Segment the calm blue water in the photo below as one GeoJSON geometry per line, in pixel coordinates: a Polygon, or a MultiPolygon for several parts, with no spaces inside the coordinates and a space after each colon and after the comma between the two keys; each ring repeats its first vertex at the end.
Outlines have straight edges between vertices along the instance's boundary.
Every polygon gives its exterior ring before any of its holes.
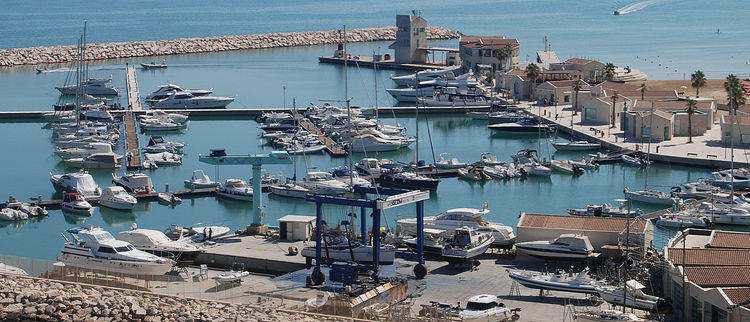
{"type": "Polygon", "coordinates": [[[31,1],[9,0],[3,2],[3,9],[0,13],[0,48],[74,44],[82,28],[83,20],[89,20],[89,41],[94,42],[149,40],[240,34],[338,29],[344,24],[351,28],[394,25],[396,14],[409,14],[412,9],[421,9],[429,24],[447,27],[466,34],[499,35],[518,38],[522,47],[521,57],[528,55],[533,59],[536,51],[543,49],[542,38],[548,36],[551,48],[563,59],[577,56],[594,58],[624,66],[629,65],[647,72],[653,79],[682,79],[684,72],[688,76],[696,69],[702,69],[708,77],[724,77],[730,73],[745,75],[750,74],[745,63],[750,60],[750,23],[747,19],[750,10],[744,1],[734,0],[715,2],[694,0],[680,1],[659,1],[640,10],[618,16],[610,14],[616,9],[643,1],[551,1],[547,0],[455,1],[378,1],[376,5],[369,1],[357,0],[343,2],[330,0],[273,2],[269,1],[230,1],[212,2],[188,0],[176,5],[170,2],[131,1],[94,5],[87,1],[31,1]]]}
{"type": "MultiPolygon", "coordinates": [[[[727,73],[747,74],[748,35],[747,8],[737,1],[725,4],[732,10],[716,9],[714,4],[695,1],[659,2],[639,11],[616,17],[610,12],[630,2],[586,3],[534,1],[411,2],[384,1],[371,11],[370,1],[334,1],[267,3],[185,1],[179,5],[145,2],[109,3],[105,10],[85,2],[34,2],[6,1],[0,16],[0,48],[72,44],[79,33],[83,19],[89,19],[89,40],[103,42],[287,31],[317,30],[394,24],[394,15],[420,7],[429,23],[456,29],[468,34],[504,35],[521,39],[523,56],[542,49],[541,38],[548,34],[553,48],[562,59],[574,56],[590,57],[642,69],[656,78],[679,78],[699,67],[710,77],[724,77],[727,73]],[[679,68],[679,73],[667,72],[655,66],[660,62],[679,68]],[[645,57],[653,62],[637,63],[645,57]]],[[[317,64],[317,56],[331,54],[335,47],[330,45],[163,57],[171,67],[165,70],[137,72],[142,96],[167,81],[193,88],[213,88],[217,95],[236,96],[233,108],[291,105],[294,97],[300,107],[324,99],[344,98],[344,66],[317,64]]],[[[643,188],[646,170],[607,164],[596,171],[577,177],[554,175],[548,180],[535,179],[473,183],[447,177],[425,207],[428,215],[453,207],[479,207],[486,201],[493,211],[488,218],[515,226],[519,212],[564,213],[565,209],[621,198],[623,187],[643,188]]],[[[192,225],[199,222],[228,225],[239,230],[251,221],[251,204],[207,198],[188,200],[173,209],[159,204],[141,204],[132,212],[98,209],[91,218],[80,218],[53,211],[49,217],[17,224],[0,223],[0,254],[53,259],[63,243],[58,233],[71,226],[92,224],[116,232],[128,229],[133,222],[144,228],[163,229],[170,224],[192,225]]],[[[0,123],[0,136],[4,141],[0,161],[3,178],[0,196],[12,195],[22,200],[34,196],[55,198],[48,173],[69,171],[54,154],[49,132],[39,123],[0,123]]],[[[258,139],[257,123],[247,119],[217,120],[193,120],[185,133],[169,135],[169,139],[188,142],[182,167],[164,167],[148,172],[157,188],[178,189],[194,169],[202,168],[214,179],[218,169],[197,162],[197,155],[216,147],[224,147],[231,153],[254,153],[272,150],[258,139]]],[[[426,129],[430,128],[435,155],[447,151],[464,161],[476,161],[482,152],[489,151],[508,161],[509,155],[523,148],[539,148],[544,158],[555,152],[537,137],[494,137],[484,124],[459,115],[420,118],[420,158],[431,161],[432,155],[426,129]]],[[[67,73],[63,66],[54,66],[53,72],[37,74],[29,67],[0,69],[0,110],[46,110],[60,98],[54,87],[64,83],[67,73]]],[[[648,170],[650,184],[670,186],[708,175],[710,170],[656,165],[648,170]]],[[[354,105],[375,105],[373,70],[349,68],[349,92],[354,105]]],[[[313,214],[314,206],[303,201],[264,195],[266,222],[275,225],[275,219],[287,214],[313,214]]],[[[97,62],[91,65],[91,76],[104,77],[113,76],[115,86],[124,88],[124,62],[149,61],[153,58],[97,62]]],[[[346,159],[317,154],[298,159],[298,173],[315,166],[323,169],[346,164],[346,159]]],[[[394,85],[388,78],[394,71],[378,71],[378,104],[385,107],[396,103],[383,91],[394,85]]],[[[364,55],[385,51],[390,42],[350,44],[349,52],[364,55]]],[[[250,177],[250,167],[226,167],[217,172],[220,179],[250,177]]],[[[414,135],[415,118],[394,118],[384,109],[384,122],[405,124],[409,135],[414,135]]],[[[391,226],[396,217],[413,215],[414,207],[402,207],[385,212],[391,226]]],[[[407,161],[413,159],[413,148],[376,156],[407,161]]],[[[343,219],[348,209],[326,206],[325,215],[332,221],[343,219]]],[[[109,171],[92,171],[99,185],[108,187],[111,177],[109,171]]],[[[270,166],[267,171],[292,176],[292,166],[270,166]]],[[[556,159],[580,157],[577,153],[555,154],[556,159]]],[[[455,45],[455,41],[440,41],[436,45],[455,45]]],[[[656,242],[663,241],[667,235],[660,233],[656,242]]]]}

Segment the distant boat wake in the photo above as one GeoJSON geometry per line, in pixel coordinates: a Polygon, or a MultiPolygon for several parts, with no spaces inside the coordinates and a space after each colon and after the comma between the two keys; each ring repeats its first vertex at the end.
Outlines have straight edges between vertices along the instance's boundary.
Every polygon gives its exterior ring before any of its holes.
{"type": "Polygon", "coordinates": [[[644,0],[646,1],[641,1],[627,5],[614,11],[613,14],[616,15],[622,15],[630,13],[641,10],[649,6],[659,2],[663,0],[644,0]]]}

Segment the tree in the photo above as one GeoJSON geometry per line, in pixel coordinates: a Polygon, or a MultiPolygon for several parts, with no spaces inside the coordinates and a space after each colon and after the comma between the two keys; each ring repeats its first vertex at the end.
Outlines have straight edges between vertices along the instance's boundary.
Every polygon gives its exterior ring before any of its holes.
{"type": "Polygon", "coordinates": [[[641,100],[644,100],[645,92],[647,91],[647,87],[646,83],[642,83],[640,84],[641,100]]]}
{"type": "Polygon", "coordinates": [[[614,77],[616,73],[615,71],[616,67],[615,65],[611,63],[607,63],[604,68],[604,75],[607,80],[611,81],[614,77]]]}
{"type": "Polygon", "coordinates": [[[730,74],[724,84],[725,89],[728,94],[728,101],[730,105],[731,112],[736,114],[736,109],[740,106],[746,104],[746,98],[741,86],[740,80],[736,75],[730,74]]]}
{"type": "Polygon", "coordinates": [[[526,75],[530,80],[530,101],[534,102],[534,92],[536,84],[537,78],[538,80],[541,76],[541,71],[539,67],[535,64],[534,63],[530,63],[526,66],[525,73],[526,71],[526,75]]]}
{"type": "Polygon", "coordinates": [[[701,70],[697,70],[692,74],[691,75],[691,86],[695,88],[696,90],[696,97],[699,97],[699,89],[706,86],[706,79],[704,74],[701,70]]]}
{"type": "Polygon", "coordinates": [[[492,86],[493,84],[494,77],[495,77],[493,72],[489,71],[485,73],[485,84],[488,86],[492,86]]]}
{"type": "Polygon", "coordinates": [[[686,111],[688,115],[688,127],[689,139],[688,143],[692,143],[692,115],[696,112],[697,108],[697,103],[696,101],[692,99],[688,99],[686,103],[687,105],[686,111]]]}
{"type": "Polygon", "coordinates": [[[575,93],[574,116],[575,115],[577,115],[578,109],[578,97],[579,93],[582,88],[582,81],[579,79],[574,80],[573,89],[575,93]]]}
{"type": "Polygon", "coordinates": [[[612,128],[615,127],[615,108],[616,102],[619,97],[619,95],[618,91],[614,91],[613,95],[611,97],[612,101],[611,116],[611,126],[612,128]]]}
{"type": "Polygon", "coordinates": [[[497,49],[494,51],[496,58],[500,61],[500,65],[503,70],[508,70],[510,65],[508,61],[512,56],[513,54],[513,48],[511,44],[506,44],[504,48],[497,49]]]}

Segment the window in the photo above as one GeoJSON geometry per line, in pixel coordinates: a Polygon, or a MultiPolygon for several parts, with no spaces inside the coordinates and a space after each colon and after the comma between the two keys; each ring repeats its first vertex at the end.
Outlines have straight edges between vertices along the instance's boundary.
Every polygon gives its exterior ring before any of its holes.
{"type": "Polygon", "coordinates": [[[740,138],[740,143],[750,143],[750,134],[742,134],[740,138]]]}
{"type": "Polygon", "coordinates": [[[116,253],[114,249],[110,247],[106,246],[100,246],[98,250],[98,252],[103,253],[109,253],[113,254],[116,253]]]}
{"type": "Polygon", "coordinates": [[[564,102],[566,103],[570,102],[570,97],[569,95],[565,95],[564,98],[564,102]]]}
{"type": "Polygon", "coordinates": [[[597,120],[597,116],[596,109],[592,108],[585,108],[584,111],[584,119],[587,121],[595,121],[597,120]]]}
{"type": "Polygon", "coordinates": [[[418,30],[421,32],[425,32],[425,28],[423,27],[418,30]]]}
{"type": "Polygon", "coordinates": [[[117,247],[115,248],[118,253],[121,252],[125,252],[129,251],[128,247],[124,246],[120,246],[122,247],[117,247]]]}

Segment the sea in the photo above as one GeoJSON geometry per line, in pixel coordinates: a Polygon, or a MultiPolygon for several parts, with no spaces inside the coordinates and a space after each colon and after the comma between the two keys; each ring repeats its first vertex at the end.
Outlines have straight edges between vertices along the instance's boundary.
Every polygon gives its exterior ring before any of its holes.
{"type": "MultiPolygon", "coordinates": [[[[466,34],[513,37],[521,42],[521,60],[534,59],[536,51],[544,50],[543,38],[562,60],[573,57],[589,58],[643,70],[652,79],[683,79],[699,68],[710,78],[722,78],[731,73],[743,77],[750,75],[750,23],[746,18],[750,11],[740,0],[717,3],[698,1],[466,1],[314,1],[183,1],[178,5],[169,2],[125,1],[96,6],[86,1],[44,1],[26,2],[9,0],[0,14],[0,48],[75,44],[86,20],[88,41],[95,43],[261,33],[325,30],[393,25],[397,14],[420,14],[432,25],[443,26],[466,34]]],[[[137,70],[141,97],[168,81],[190,88],[212,88],[217,95],[236,97],[229,108],[306,107],[326,99],[342,100],[348,92],[354,106],[381,106],[379,115],[384,123],[405,125],[407,135],[414,135],[419,125],[419,159],[431,162],[444,151],[466,162],[478,161],[482,152],[490,152],[507,161],[518,149],[535,148],[544,159],[584,158],[585,152],[557,152],[549,143],[554,137],[496,135],[486,128],[486,124],[459,114],[412,117],[393,114],[387,107],[397,105],[384,89],[396,86],[388,77],[404,72],[317,63],[318,56],[333,54],[336,45],[298,47],[95,61],[90,66],[90,77],[112,77],[115,87],[125,88],[124,64],[166,60],[167,70],[137,70]]],[[[622,199],[622,189],[648,187],[665,191],[676,185],[710,175],[711,169],[661,165],[644,169],[609,163],[579,176],[554,174],[548,179],[533,178],[477,183],[446,177],[424,207],[427,216],[452,208],[488,206],[491,211],[487,219],[515,226],[521,212],[564,214],[566,209],[622,199]]],[[[194,198],[174,207],[142,202],[132,212],[98,208],[91,217],[80,217],[52,210],[48,217],[0,224],[0,254],[54,260],[64,241],[58,233],[70,227],[97,225],[115,234],[134,226],[162,230],[171,225],[221,224],[240,230],[251,222],[253,207],[248,203],[212,198],[194,198]]],[[[198,155],[214,148],[224,148],[230,153],[262,153],[274,150],[262,140],[255,120],[238,118],[194,118],[185,131],[164,135],[168,139],[187,143],[182,166],[145,170],[159,190],[179,190],[195,169],[202,169],[214,179],[240,178],[247,181],[251,175],[250,166],[213,166],[198,162],[198,155]]],[[[31,197],[59,198],[49,181],[50,173],[72,172],[54,153],[50,132],[41,122],[0,122],[2,140],[0,201],[12,196],[23,201],[31,197]]],[[[47,72],[37,73],[32,66],[0,68],[0,111],[47,110],[61,99],[54,87],[66,83],[71,66],[50,65],[47,72]]],[[[321,153],[295,157],[295,166],[264,166],[266,172],[289,177],[313,170],[348,165],[348,158],[333,158],[321,153]]],[[[275,227],[277,219],[287,214],[315,215],[313,203],[264,194],[264,222],[275,227]]],[[[359,55],[386,53],[390,42],[349,43],[348,52],[359,55]]],[[[416,145],[392,153],[354,154],[354,162],[365,157],[387,158],[408,162],[414,160],[416,145]]],[[[414,205],[386,210],[384,224],[392,229],[397,218],[414,216],[414,205]]],[[[350,208],[326,205],[323,212],[330,223],[346,219],[350,208]]],[[[99,186],[111,186],[111,170],[90,170],[99,186]]],[[[658,230],[654,246],[662,246],[675,231],[658,230]]],[[[457,40],[432,41],[435,46],[457,46],[457,40]]],[[[631,206],[649,212],[659,208],[635,203],[631,206]]],[[[113,100],[126,105],[125,94],[113,100]]],[[[141,142],[147,142],[148,134],[140,134],[141,142]]]]}

